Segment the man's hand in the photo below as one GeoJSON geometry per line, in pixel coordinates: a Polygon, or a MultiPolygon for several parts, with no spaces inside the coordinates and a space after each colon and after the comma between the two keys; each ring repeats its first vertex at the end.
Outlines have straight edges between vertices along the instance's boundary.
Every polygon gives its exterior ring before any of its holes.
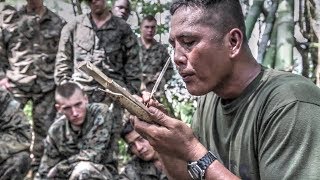
{"type": "Polygon", "coordinates": [[[0,80],[0,87],[8,91],[12,90],[11,89],[11,85],[8,78],[6,77],[0,80]]]}
{"type": "Polygon", "coordinates": [[[146,138],[156,151],[167,156],[175,157],[185,161],[196,160],[200,159],[207,151],[205,147],[200,143],[194,135],[192,129],[183,122],[179,120],[170,117],[165,114],[165,109],[163,105],[158,102],[154,100],[150,99],[147,93],[143,93],[142,98],[144,102],[149,104],[149,111],[155,124],[150,124],[140,120],[135,117],[131,117],[132,122],[136,131],[146,138]]]}

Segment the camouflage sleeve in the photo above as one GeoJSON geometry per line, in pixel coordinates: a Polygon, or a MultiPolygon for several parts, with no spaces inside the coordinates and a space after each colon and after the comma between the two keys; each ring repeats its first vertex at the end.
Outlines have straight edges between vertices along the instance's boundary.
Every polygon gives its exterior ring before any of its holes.
{"type": "Polygon", "coordinates": [[[56,58],[56,62],[55,66],[54,77],[55,82],[57,85],[61,84],[70,80],[73,72],[74,67],[74,63],[73,58],[74,57],[73,52],[73,31],[75,27],[75,22],[70,22],[64,26],[61,32],[61,33],[58,50],[56,58]]]}
{"type": "Polygon", "coordinates": [[[126,77],[125,81],[127,86],[132,93],[138,93],[141,85],[141,78],[142,72],[140,64],[139,55],[139,47],[136,35],[134,34],[130,28],[129,28],[128,32],[125,37],[124,40],[126,56],[126,63],[124,67],[126,75],[126,77]]]}
{"type": "Polygon", "coordinates": [[[134,165],[130,163],[128,163],[125,167],[125,169],[120,173],[119,180],[133,180],[138,179],[137,176],[138,178],[138,173],[136,172],[136,168],[134,168],[134,165]]]}
{"type": "Polygon", "coordinates": [[[0,89],[0,147],[0,163],[2,162],[14,154],[23,151],[29,151],[31,139],[31,130],[30,125],[25,115],[19,106],[21,105],[16,101],[13,98],[6,90],[0,89]]]}
{"type": "MultiPolygon", "coordinates": [[[[59,173],[68,173],[73,166],[78,162],[83,161],[89,161],[98,164],[102,162],[102,158],[108,153],[112,153],[111,150],[107,149],[110,139],[110,135],[112,124],[111,126],[112,121],[110,118],[110,111],[106,108],[95,111],[95,115],[94,123],[92,127],[85,136],[83,149],[81,149],[79,153],[70,157],[67,159],[60,162],[55,166],[59,173]]],[[[92,119],[87,119],[90,120],[92,119]]]]}
{"type": "Polygon", "coordinates": [[[36,176],[36,179],[47,179],[47,175],[50,170],[61,160],[61,156],[52,138],[48,135],[45,140],[44,145],[45,147],[43,157],[42,155],[40,166],[38,172],[36,176]]]}

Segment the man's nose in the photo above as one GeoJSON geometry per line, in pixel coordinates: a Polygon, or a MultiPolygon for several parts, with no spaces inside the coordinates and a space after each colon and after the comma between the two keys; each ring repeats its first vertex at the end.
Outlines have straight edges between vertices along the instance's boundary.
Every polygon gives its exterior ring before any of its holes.
{"type": "Polygon", "coordinates": [[[140,152],[141,151],[143,147],[141,143],[137,142],[135,146],[136,146],[137,151],[140,152]]]}
{"type": "Polygon", "coordinates": [[[187,63],[187,58],[185,54],[181,49],[182,48],[176,47],[174,49],[174,61],[178,68],[181,66],[185,66],[187,63]]]}
{"type": "Polygon", "coordinates": [[[75,118],[76,117],[79,115],[78,109],[74,107],[72,107],[72,114],[75,118]]]}

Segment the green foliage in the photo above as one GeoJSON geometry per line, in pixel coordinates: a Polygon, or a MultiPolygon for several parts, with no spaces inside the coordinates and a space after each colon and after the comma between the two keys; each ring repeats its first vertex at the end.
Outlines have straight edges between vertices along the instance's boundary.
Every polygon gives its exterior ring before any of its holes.
{"type": "Polygon", "coordinates": [[[119,163],[119,167],[121,167],[125,165],[131,158],[129,154],[127,153],[128,147],[125,141],[121,138],[118,142],[119,150],[119,158],[118,156],[119,163]]]}
{"type": "Polygon", "coordinates": [[[23,110],[27,117],[29,122],[30,122],[31,125],[32,119],[32,101],[28,101],[23,110]]]}

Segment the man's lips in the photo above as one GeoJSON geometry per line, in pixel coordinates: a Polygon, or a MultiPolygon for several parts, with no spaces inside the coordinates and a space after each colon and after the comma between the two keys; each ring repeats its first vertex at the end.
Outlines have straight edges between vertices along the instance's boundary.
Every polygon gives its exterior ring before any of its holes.
{"type": "Polygon", "coordinates": [[[180,75],[184,81],[188,81],[194,74],[193,72],[179,72],[180,75]]]}

